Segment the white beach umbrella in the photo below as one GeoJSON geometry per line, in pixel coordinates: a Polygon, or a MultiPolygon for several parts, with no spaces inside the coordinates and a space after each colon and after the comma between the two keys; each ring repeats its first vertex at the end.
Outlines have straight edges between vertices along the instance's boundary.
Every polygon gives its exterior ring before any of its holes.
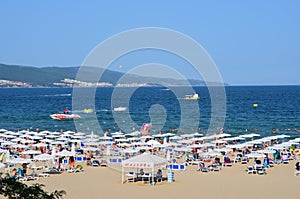
{"type": "Polygon", "coordinates": [[[36,135],[32,136],[29,138],[35,140],[39,140],[43,139],[43,137],[36,135]]]}
{"type": "Polygon", "coordinates": [[[244,155],[249,158],[261,158],[265,157],[265,155],[261,153],[252,153],[244,155]]]}
{"type": "Polygon", "coordinates": [[[272,154],[276,152],[275,150],[269,149],[266,149],[262,150],[258,150],[257,153],[268,154],[272,154]]]}
{"type": "Polygon", "coordinates": [[[130,133],[124,134],[127,136],[139,136],[140,134],[140,132],[139,131],[135,131],[130,133]]]}
{"type": "Polygon", "coordinates": [[[210,142],[213,144],[223,144],[227,142],[224,140],[215,140],[210,142]]]}
{"type": "Polygon", "coordinates": [[[30,155],[34,155],[41,154],[41,152],[40,151],[32,150],[25,150],[27,151],[23,151],[22,154],[30,155]]]}
{"type": "Polygon", "coordinates": [[[112,137],[108,136],[103,136],[98,138],[101,140],[109,140],[114,139],[112,137]]]}
{"type": "Polygon", "coordinates": [[[141,140],[144,139],[152,139],[153,137],[154,136],[146,135],[145,136],[141,136],[140,138],[141,140]]]}
{"type": "Polygon", "coordinates": [[[50,132],[49,135],[61,135],[61,133],[59,132],[50,132]]]}
{"type": "Polygon", "coordinates": [[[12,147],[10,148],[28,148],[28,146],[26,145],[18,144],[14,144],[10,146],[12,147]]]}
{"type": "Polygon", "coordinates": [[[18,137],[13,139],[12,138],[11,142],[18,142],[22,140],[22,138],[18,137]]]}
{"type": "Polygon", "coordinates": [[[15,136],[20,136],[22,134],[20,132],[16,132],[10,131],[5,133],[15,136]]]}
{"type": "Polygon", "coordinates": [[[208,157],[206,156],[210,157],[214,157],[223,155],[219,152],[209,151],[211,152],[204,153],[203,156],[208,157]]]}
{"type": "Polygon", "coordinates": [[[90,151],[95,152],[96,151],[100,151],[100,149],[95,147],[87,147],[85,148],[81,148],[85,151],[90,151]]]}
{"type": "Polygon", "coordinates": [[[178,143],[186,144],[190,144],[194,141],[192,140],[179,140],[178,143]]]}
{"type": "Polygon", "coordinates": [[[42,139],[44,140],[40,140],[40,142],[50,143],[54,141],[55,140],[49,139],[42,139]]]}
{"type": "Polygon", "coordinates": [[[189,146],[191,148],[202,148],[203,146],[203,144],[194,144],[189,146]]]}
{"type": "Polygon", "coordinates": [[[65,142],[59,141],[58,141],[54,141],[50,143],[53,145],[60,145],[58,144],[63,145],[65,144],[65,142]]]}
{"type": "Polygon", "coordinates": [[[162,144],[157,141],[155,140],[150,140],[146,143],[149,145],[154,146],[159,146],[162,144]]]}
{"type": "Polygon", "coordinates": [[[169,138],[171,139],[169,140],[181,140],[183,138],[179,136],[174,136],[169,138]]]}
{"type": "Polygon", "coordinates": [[[171,137],[176,135],[172,133],[171,133],[167,133],[162,135],[165,137],[171,137]]]}
{"type": "Polygon", "coordinates": [[[46,147],[48,145],[44,143],[36,143],[38,144],[34,144],[31,146],[36,147],[46,147]]]}
{"type": "Polygon", "coordinates": [[[253,134],[247,134],[241,135],[238,137],[249,138],[258,137],[261,135],[259,134],[251,133],[253,134]]]}
{"type": "Polygon", "coordinates": [[[109,145],[113,142],[107,141],[103,141],[99,142],[99,145],[109,145]]]}
{"type": "Polygon", "coordinates": [[[9,141],[5,141],[1,143],[1,146],[6,146],[16,144],[13,142],[9,141]]]}
{"type": "Polygon", "coordinates": [[[55,138],[58,138],[60,136],[56,135],[54,135],[50,134],[52,135],[47,135],[44,137],[53,139],[55,138]]]}
{"type": "Polygon", "coordinates": [[[132,145],[128,143],[120,143],[118,144],[117,145],[117,146],[122,147],[130,147],[132,145]]]}
{"type": "Polygon", "coordinates": [[[15,159],[11,159],[7,162],[11,163],[16,164],[30,163],[32,161],[30,159],[18,158],[13,158],[15,159]]]}
{"type": "Polygon", "coordinates": [[[236,148],[237,149],[241,149],[247,146],[246,145],[244,142],[243,144],[229,145],[225,146],[228,148],[232,148],[230,149],[236,148]]]}
{"type": "Polygon", "coordinates": [[[7,139],[11,139],[16,138],[16,136],[8,134],[3,134],[2,137],[5,137],[7,139]]]}
{"type": "Polygon", "coordinates": [[[32,144],[36,142],[32,140],[28,140],[22,139],[20,142],[24,144],[32,144]]]}
{"type": "Polygon", "coordinates": [[[50,160],[54,158],[52,155],[48,154],[39,154],[41,155],[37,155],[33,158],[35,159],[33,160],[44,161],[50,160]]]}
{"type": "Polygon", "coordinates": [[[123,155],[124,154],[127,153],[131,154],[140,152],[138,150],[131,148],[129,148],[127,149],[122,150],[123,155]]]}
{"type": "Polygon", "coordinates": [[[153,149],[153,147],[145,146],[139,146],[141,147],[136,147],[137,150],[149,150],[153,149]]]}
{"type": "Polygon", "coordinates": [[[55,155],[57,156],[64,157],[75,156],[75,154],[70,151],[64,150],[61,151],[56,153],[55,155]]]}

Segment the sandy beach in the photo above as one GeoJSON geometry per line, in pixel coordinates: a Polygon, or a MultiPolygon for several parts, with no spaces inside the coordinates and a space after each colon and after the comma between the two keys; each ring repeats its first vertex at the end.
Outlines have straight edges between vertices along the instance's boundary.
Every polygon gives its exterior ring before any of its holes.
{"type": "Polygon", "coordinates": [[[66,173],[55,175],[45,178],[41,178],[37,181],[30,181],[25,183],[31,184],[37,182],[46,185],[45,189],[50,192],[56,190],[65,190],[68,194],[63,198],[70,199],[74,199],[89,198],[93,199],[102,198],[110,199],[127,198],[143,198],[147,199],[154,198],[211,198],[215,199],[228,198],[234,198],[238,199],[243,198],[259,198],[270,199],[287,197],[291,198],[295,198],[299,197],[299,191],[298,189],[300,177],[294,175],[294,166],[296,161],[290,161],[290,164],[281,164],[267,170],[267,175],[247,174],[246,170],[246,165],[235,164],[231,167],[226,167],[218,172],[214,172],[204,173],[197,171],[197,166],[188,166],[186,171],[175,171],[175,182],[171,183],[166,181],[160,182],[153,186],[139,182],[121,184],[121,172],[110,168],[96,167],[85,167],[85,172],[75,173],[66,173]]]}

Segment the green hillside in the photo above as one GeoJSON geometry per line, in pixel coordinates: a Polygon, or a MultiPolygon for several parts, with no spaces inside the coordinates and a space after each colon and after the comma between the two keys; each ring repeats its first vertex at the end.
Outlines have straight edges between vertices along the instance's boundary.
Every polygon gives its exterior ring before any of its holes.
{"type": "MultiPolygon", "coordinates": [[[[45,86],[50,87],[54,86],[53,83],[57,83],[66,78],[75,79],[88,82],[98,78],[99,72],[103,72],[103,69],[92,67],[84,67],[81,72],[82,77],[77,77],[77,73],[80,67],[45,67],[41,68],[26,66],[12,65],[0,64],[0,79],[14,81],[19,81],[23,82],[28,83],[34,86],[45,86]]],[[[184,85],[184,82],[181,80],[177,80],[165,78],[160,78],[144,77],[136,75],[131,74],[127,74],[127,78],[123,84],[138,83],[143,83],[156,82],[161,85],[184,85]]],[[[106,70],[99,81],[112,83],[113,85],[117,84],[119,80],[124,74],[116,71],[106,70]]],[[[205,85],[204,81],[196,80],[189,80],[192,85],[205,85]]]]}

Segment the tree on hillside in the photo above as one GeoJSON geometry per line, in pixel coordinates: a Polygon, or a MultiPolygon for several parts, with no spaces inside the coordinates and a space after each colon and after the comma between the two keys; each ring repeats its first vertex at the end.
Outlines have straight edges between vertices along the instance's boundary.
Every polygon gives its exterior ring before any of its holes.
{"type": "Polygon", "coordinates": [[[51,193],[49,193],[43,190],[44,185],[40,184],[37,183],[30,186],[27,185],[21,182],[16,180],[15,178],[5,177],[0,179],[0,195],[2,195],[8,198],[9,199],[59,199],[63,197],[66,193],[66,192],[62,190],[58,191],[57,190],[51,193]]]}

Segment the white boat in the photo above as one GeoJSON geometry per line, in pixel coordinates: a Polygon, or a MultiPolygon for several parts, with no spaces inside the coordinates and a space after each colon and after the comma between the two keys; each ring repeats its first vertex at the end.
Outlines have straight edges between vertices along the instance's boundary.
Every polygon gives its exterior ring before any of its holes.
{"type": "Polygon", "coordinates": [[[183,99],[188,100],[196,100],[200,99],[199,95],[196,93],[192,94],[194,95],[185,95],[185,98],[183,99]]]}
{"type": "Polygon", "coordinates": [[[124,111],[128,109],[125,107],[117,107],[112,109],[114,110],[112,111],[124,111]]]}
{"type": "Polygon", "coordinates": [[[61,120],[75,119],[80,118],[80,116],[76,114],[67,114],[61,113],[63,114],[51,114],[50,116],[52,119],[61,120]]]}

